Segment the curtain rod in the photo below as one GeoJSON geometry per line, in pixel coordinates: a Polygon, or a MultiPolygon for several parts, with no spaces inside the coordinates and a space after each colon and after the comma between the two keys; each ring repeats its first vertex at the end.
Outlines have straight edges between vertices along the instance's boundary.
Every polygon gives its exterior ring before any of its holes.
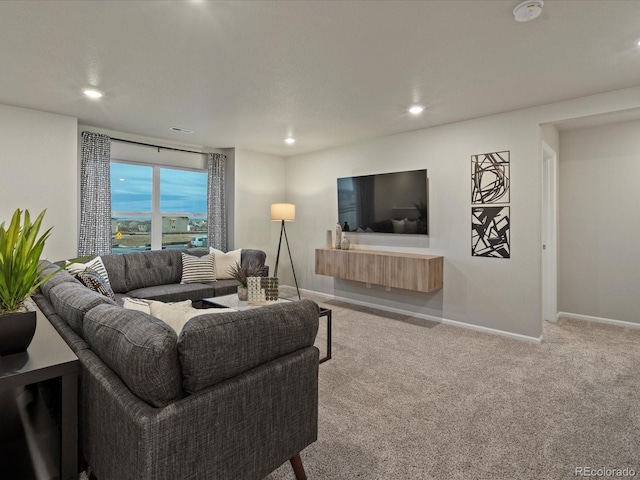
{"type": "Polygon", "coordinates": [[[157,148],[159,153],[161,149],[181,152],[198,154],[200,155],[204,155],[207,153],[189,150],[181,149],[170,147],[163,146],[140,142],[130,140],[122,139],[111,137],[109,140],[114,141],[150,147],[157,148]]]}

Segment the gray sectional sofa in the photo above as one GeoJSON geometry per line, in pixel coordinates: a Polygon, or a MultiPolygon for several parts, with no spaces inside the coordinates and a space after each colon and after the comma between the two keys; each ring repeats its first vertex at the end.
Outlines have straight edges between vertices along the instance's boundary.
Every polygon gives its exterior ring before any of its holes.
{"type": "MultiPolygon", "coordinates": [[[[180,284],[182,272],[182,263],[181,254],[186,253],[197,256],[208,254],[208,249],[192,249],[133,252],[134,253],[105,255],[101,257],[109,276],[111,286],[115,293],[117,299],[125,296],[169,302],[176,302],[191,299],[195,304],[205,298],[231,294],[237,291],[238,281],[227,279],[205,284],[200,283],[180,284]]],[[[263,267],[263,276],[268,276],[269,267],[265,265],[266,254],[263,250],[249,249],[242,249],[240,262],[253,261],[263,267]]]]}
{"type": "MultiPolygon", "coordinates": [[[[297,467],[300,451],[317,439],[318,389],[318,351],[313,345],[318,330],[318,305],[308,300],[267,306],[241,312],[215,313],[216,309],[202,309],[203,314],[189,320],[179,335],[164,322],[143,312],[125,309],[118,304],[122,295],[137,294],[159,299],[182,300],[186,292],[174,286],[176,254],[166,251],[103,256],[112,286],[119,296],[115,301],[85,287],[66,271],[59,271],[40,287],[34,298],[38,306],[69,344],[81,362],[79,394],[79,450],[99,480],[143,480],[208,479],[259,480],[289,459],[297,467]]],[[[190,292],[195,300],[220,294],[213,285],[214,293],[204,287],[190,292]]],[[[44,263],[43,276],[59,269],[55,264],[44,263]]]]}

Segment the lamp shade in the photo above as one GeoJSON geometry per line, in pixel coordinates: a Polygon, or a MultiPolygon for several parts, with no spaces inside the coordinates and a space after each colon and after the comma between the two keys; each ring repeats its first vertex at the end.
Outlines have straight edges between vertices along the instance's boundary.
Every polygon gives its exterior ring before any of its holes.
{"type": "Polygon", "coordinates": [[[274,221],[295,221],[295,204],[285,203],[276,203],[271,205],[271,220],[274,221]]]}

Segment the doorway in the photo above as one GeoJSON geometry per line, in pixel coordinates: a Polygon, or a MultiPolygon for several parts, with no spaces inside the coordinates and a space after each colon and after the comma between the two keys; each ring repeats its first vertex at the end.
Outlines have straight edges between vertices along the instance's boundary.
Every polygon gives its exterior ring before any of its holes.
{"type": "Polygon", "coordinates": [[[557,296],[558,260],[557,255],[558,233],[558,173],[557,154],[550,146],[542,141],[542,190],[542,298],[542,321],[555,322],[557,317],[557,296]]]}

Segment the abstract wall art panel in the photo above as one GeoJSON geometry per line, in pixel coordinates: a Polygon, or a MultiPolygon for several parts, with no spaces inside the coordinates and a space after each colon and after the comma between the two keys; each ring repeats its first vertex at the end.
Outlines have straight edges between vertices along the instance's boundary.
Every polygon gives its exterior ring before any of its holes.
{"type": "Polygon", "coordinates": [[[472,204],[510,203],[510,151],[497,152],[474,155],[471,156],[472,170],[471,176],[472,184],[472,204]]]}
{"type": "Polygon", "coordinates": [[[510,206],[500,206],[498,207],[472,207],[472,256],[500,258],[510,258],[510,206]]]}

